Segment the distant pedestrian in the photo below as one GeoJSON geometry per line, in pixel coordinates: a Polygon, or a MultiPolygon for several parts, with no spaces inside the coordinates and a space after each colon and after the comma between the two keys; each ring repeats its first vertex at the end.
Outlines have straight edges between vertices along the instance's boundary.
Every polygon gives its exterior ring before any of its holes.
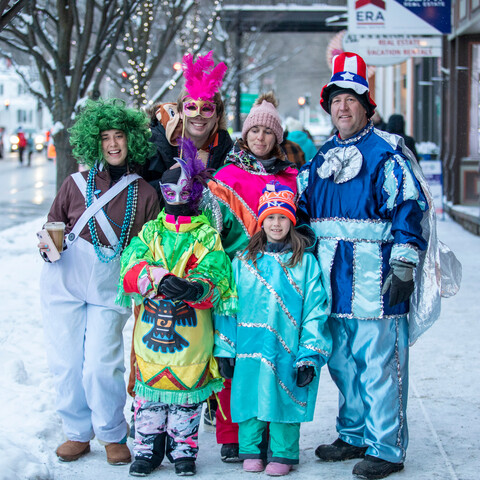
{"type": "Polygon", "coordinates": [[[298,144],[302,149],[305,155],[305,161],[307,162],[311,160],[316,154],[318,150],[309,135],[305,130],[304,127],[300,121],[292,117],[287,117],[285,123],[285,127],[287,131],[287,139],[292,141],[298,144]]]}
{"type": "Polygon", "coordinates": [[[382,117],[378,111],[375,111],[371,119],[375,128],[386,131],[386,124],[382,117]]]}
{"type": "Polygon", "coordinates": [[[34,150],[34,140],[31,133],[30,133],[27,139],[27,162],[28,160],[27,166],[31,167],[31,161],[34,150]]]}
{"type": "Polygon", "coordinates": [[[18,142],[17,147],[18,145],[19,160],[20,164],[23,164],[23,157],[25,149],[27,145],[27,141],[24,133],[22,128],[20,126],[17,131],[18,142]]]}
{"type": "Polygon", "coordinates": [[[280,146],[284,151],[287,157],[290,162],[295,164],[299,170],[305,163],[305,155],[300,145],[292,141],[287,139],[287,131],[284,131],[283,137],[283,141],[280,146]]]}
{"type": "Polygon", "coordinates": [[[407,148],[409,148],[414,155],[418,161],[418,155],[416,149],[415,142],[414,138],[405,134],[405,121],[403,115],[399,114],[394,114],[389,117],[387,125],[385,130],[390,133],[398,135],[404,139],[405,144],[407,148]]]}

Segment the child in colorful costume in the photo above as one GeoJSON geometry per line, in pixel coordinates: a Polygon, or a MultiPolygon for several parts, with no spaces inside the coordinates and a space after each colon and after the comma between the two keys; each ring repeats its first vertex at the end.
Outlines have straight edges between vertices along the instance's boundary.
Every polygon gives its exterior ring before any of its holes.
{"type": "Polygon", "coordinates": [[[300,422],[313,420],[320,368],[326,363],[331,351],[331,338],[328,326],[328,297],[323,285],[320,267],[313,253],[315,237],[309,227],[303,227],[308,237],[293,228],[296,222],[293,190],[276,182],[267,184],[259,203],[258,220],[261,230],[252,237],[246,250],[233,259],[233,267],[239,298],[239,311],[236,317],[236,324],[222,315],[215,319],[216,327],[224,333],[215,337],[215,354],[219,359],[234,358],[234,365],[220,362],[222,375],[231,378],[233,372],[231,413],[232,420],[239,423],[239,456],[244,460],[243,467],[248,472],[264,471],[263,453],[260,447],[263,433],[269,424],[270,445],[266,473],[270,475],[286,475],[299,459],[300,422]]]}
{"type": "Polygon", "coordinates": [[[218,232],[211,226],[206,216],[198,210],[203,188],[202,182],[207,178],[205,167],[197,155],[196,147],[187,139],[183,140],[180,149],[185,160],[178,158],[180,167],[167,170],[163,175],[161,186],[166,205],[156,220],[148,222],[122,255],[121,282],[119,288],[119,300],[131,295],[141,305],[134,329],[134,347],[136,358],[134,463],[130,467],[130,475],[141,476],[149,474],[162,463],[165,452],[179,475],[191,475],[195,473],[195,461],[198,451],[198,430],[203,403],[211,394],[220,391],[223,383],[213,353],[214,338],[211,310],[227,315],[236,311],[237,301],[230,260],[223,250],[218,232]]]}
{"type": "MultiPolygon", "coordinates": [[[[106,445],[107,461],[112,464],[124,464],[130,462],[131,456],[126,441],[128,427],[123,411],[126,399],[124,377],[123,328],[131,314],[131,309],[115,305],[117,286],[120,270],[120,254],[131,238],[139,232],[144,223],[159,215],[159,206],[156,191],[134,172],[151,154],[152,146],[149,140],[148,120],[143,113],[125,107],[124,102],[114,99],[107,101],[88,101],[70,131],[74,157],[91,169],[70,175],[63,183],[48,214],[48,221],[64,222],[66,226],[64,248],[59,261],[45,264],[41,278],[42,313],[50,368],[56,381],[57,397],[57,410],[62,420],[67,441],[58,447],[56,453],[61,461],[73,461],[90,451],[90,440],[95,436],[106,445]]],[[[39,244],[41,255],[45,257],[45,245],[39,244]]]]}
{"type": "MultiPolygon", "coordinates": [[[[259,229],[257,213],[258,201],[266,184],[276,179],[296,192],[296,176],[298,172],[294,164],[289,162],[280,146],[283,140],[283,131],[280,117],[276,108],[277,102],[272,92],[260,95],[254,104],[242,128],[242,139],[236,143],[226,159],[226,165],[218,170],[208,185],[212,195],[217,202],[212,202],[216,227],[221,234],[223,247],[232,260],[236,253],[245,249],[250,239],[259,229]]],[[[216,429],[217,441],[221,445],[221,457],[223,462],[238,462],[238,426],[230,420],[230,381],[226,380],[224,389],[218,394],[223,413],[218,412],[216,429]]]]}

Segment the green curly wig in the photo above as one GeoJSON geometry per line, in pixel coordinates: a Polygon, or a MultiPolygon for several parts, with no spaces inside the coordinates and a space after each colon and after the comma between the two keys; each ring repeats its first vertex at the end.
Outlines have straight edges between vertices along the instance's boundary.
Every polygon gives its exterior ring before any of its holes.
{"type": "Polygon", "coordinates": [[[69,130],[70,136],[70,143],[73,148],[73,155],[79,162],[92,168],[98,160],[105,165],[106,163],[103,157],[101,139],[101,132],[113,129],[121,130],[126,133],[128,149],[127,162],[130,166],[135,164],[142,165],[154,152],[154,147],[150,140],[151,136],[148,117],[142,112],[131,108],[127,108],[124,101],[119,99],[112,99],[106,100],[100,99],[96,101],[88,100],[81,112],[77,115],[75,123],[69,130]]]}

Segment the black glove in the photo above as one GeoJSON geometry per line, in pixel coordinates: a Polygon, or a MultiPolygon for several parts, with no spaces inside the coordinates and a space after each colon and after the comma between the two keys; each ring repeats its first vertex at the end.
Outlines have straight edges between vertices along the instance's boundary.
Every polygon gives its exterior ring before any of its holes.
{"type": "Polygon", "coordinates": [[[301,365],[297,370],[297,378],[296,383],[298,387],[304,387],[311,383],[315,376],[316,376],[315,369],[313,366],[309,366],[301,365]]]}
{"type": "Polygon", "coordinates": [[[397,260],[392,261],[391,268],[382,288],[382,296],[389,290],[389,306],[392,307],[409,299],[414,290],[413,272],[415,267],[415,264],[410,263],[397,260]]]}
{"type": "Polygon", "coordinates": [[[162,279],[158,287],[158,293],[172,300],[181,301],[181,300],[194,302],[200,299],[204,293],[204,289],[200,283],[191,281],[171,275],[168,275],[162,279]]]}
{"type": "Polygon", "coordinates": [[[234,374],[235,360],[236,359],[232,358],[218,357],[217,360],[218,365],[221,376],[227,379],[232,379],[234,374]]]}

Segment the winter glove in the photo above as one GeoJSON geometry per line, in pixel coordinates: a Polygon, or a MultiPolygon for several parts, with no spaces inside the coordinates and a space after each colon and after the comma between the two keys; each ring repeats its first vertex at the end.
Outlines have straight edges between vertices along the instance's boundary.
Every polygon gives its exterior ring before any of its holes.
{"type": "Polygon", "coordinates": [[[298,387],[304,387],[311,383],[316,375],[314,366],[309,366],[301,365],[297,370],[297,378],[296,383],[298,387]]]}
{"type": "Polygon", "coordinates": [[[236,359],[232,358],[218,357],[217,360],[221,376],[227,379],[232,379],[234,374],[235,360],[236,359]]]}
{"type": "Polygon", "coordinates": [[[391,264],[391,268],[382,288],[382,296],[390,289],[389,296],[389,306],[392,307],[409,299],[414,290],[413,272],[416,264],[395,260],[391,264]]]}
{"type": "Polygon", "coordinates": [[[203,286],[199,283],[180,278],[173,275],[165,276],[160,283],[157,292],[174,301],[185,301],[194,302],[200,299],[204,292],[203,286]]]}

